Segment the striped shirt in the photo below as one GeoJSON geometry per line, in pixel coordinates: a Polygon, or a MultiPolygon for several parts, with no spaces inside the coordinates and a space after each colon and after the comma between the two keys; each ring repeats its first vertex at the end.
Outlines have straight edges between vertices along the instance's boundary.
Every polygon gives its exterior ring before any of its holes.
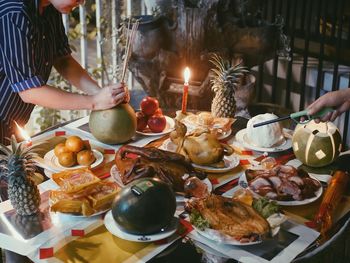
{"type": "Polygon", "coordinates": [[[14,119],[22,126],[27,122],[33,109],[34,105],[23,102],[18,93],[25,90],[39,87],[45,85],[48,80],[54,61],[58,57],[71,53],[68,43],[60,13],[51,5],[45,8],[44,13],[38,16],[34,6],[34,0],[0,0],[0,142],[4,144],[4,137],[10,137],[14,130],[14,119]]]}

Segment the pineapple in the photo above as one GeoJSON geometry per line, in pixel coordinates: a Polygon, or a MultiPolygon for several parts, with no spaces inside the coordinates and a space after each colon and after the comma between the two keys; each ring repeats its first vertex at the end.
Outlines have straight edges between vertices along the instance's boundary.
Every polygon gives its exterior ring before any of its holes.
{"type": "Polygon", "coordinates": [[[33,215],[29,216],[27,216],[19,215],[18,213],[13,215],[12,223],[13,222],[15,222],[15,226],[18,232],[26,239],[30,239],[44,231],[43,230],[43,228],[44,214],[39,212],[33,215]]]}
{"type": "Polygon", "coordinates": [[[234,117],[236,108],[236,104],[234,96],[235,91],[237,87],[242,81],[242,79],[246,73],[250,73],[248,69],[240,64],[232,66],[230,62],[215,54],[210,61],[216,67],[211,70],[213,74],[213,79],[211,79],[212,89],[215,94],[212,102],[211,109],[212,115],[215,117],[234,117]]]}
{"type": "Polygon", "coordinates": [[[40,200],[40,195],[37,187],[31,178],[31,176],[35,170],[35,164],[33,159],[36,155],[33,151],[33,147],[26,147],[21,143],[17,143],[15,136],[11,136],[11,145],[12,151],[0,143],[0,149],[4,154],[0,156],[0,160],[2,164],[1,175],[6,177],[8,182],[8,195],[12,205],[19,215],[33,215],[39,210],[40,200]]]}

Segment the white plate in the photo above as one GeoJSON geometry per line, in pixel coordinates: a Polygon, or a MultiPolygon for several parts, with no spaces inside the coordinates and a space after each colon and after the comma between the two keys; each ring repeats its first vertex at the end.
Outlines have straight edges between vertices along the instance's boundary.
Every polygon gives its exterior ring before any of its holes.
{"type": "Polygon", "coordinates": [[[246,246],[258,244],[262,242],[262,240],[261,239],[253,242],[242,243],[238,241],[233,238],[226,235],[217,235],[216,232],[218,232],[218,231],[210,229],[206,229],[203,231],[193,226],[194,228],[199,234],[208,239],[219,243],[222,244],[229,245],[242,246],[246,246]]]}
{"type": "Polygon", "coordinates": [[[228,137],[232,134],[232,129],[231,129],[228,131],[223,133],[219,136],[217,138],[218,140],[222,140],[227,138],[228,137]]]}
{"type": "Polygon", "coordinates": [[[154,133],[147,127],[143,132],[137,131],[136,132],[136,133],[147,136],[155,136],[164,135],[169,133],[174,129],[175,125],[175,123],[173,119],[167,116],[165,116],[166,120],[166,126],[165,128],[162,132],[158,133],[154,133]]]}
{"type": "Polygon", "coordinates": [[[240,160],[237,156],[233,155],[229,155],[231,156],[224,156],[223,160],[225,165],[225,167],[221,168],[217,168],[209,166],[199,165],[192,163],[192,164],[196,169],[204,172],[215,173],[224,173],[229,171],[233,169],[239,165],[240,164],[240,160]]]}
{"type": "Polygon", "coordinates": [[[291,138],[284,137],[284,141],[283,139],[279,144],[272,147],[267,148],[265,147],[259,147],[252,144],[250,142],[247,137],[247,132],[246,134],[247,129],[242,129],[236,133],[236,140],[242,144],[246,148],[260,152],[278,152],[287,150],[291,148],[292,146],[292,142],[291,138]]]}
{"type": "MultiPolygon", "coordinates": [[[[49,170],[57,171],[61,171],[71,169],[76,169],[85,167],[87,166],[77,165],[70,167],[65,167],[59,164],[58,159],[54,153],[54,150],[52,150],[45,154],[44,159],[46,163],[49,167],[47,168],[52,168],[49,170]]],[[[102,153],[94,149],[93,148],[93,153],[96,159],[95,162],[90,165],[92,169],[93,168],[97,166],[102,163],[104,157],[102,153]]]]}
{"type": "MultiPolygon", "coordinates": [[[[315,196],[311,198],[303,199],[305,200],[295,201],[285,201],[273,200],[277,202],[277,204],[285,206],[296,206],[303,205],[311,203],[315,201],[320,197],[321,197],[323,191],[323,187],[322,186],[315,192],[315,196]]],[[[239,179],[239,184],[241,187],[244,186],[248,186],[248,188],[252,193],[255,197],[259,198],[262,197],[249,188],[245,172],[243,172],[239,179]]],[[[320,181],[311,175],[308,175],[312,178],[318,181],[320,184],[321,185],[320,181]]]]}
{"type": "MultiPolygon", "coordinates": [[[[117,165],[113,165],[110,172],[111,176],[116,182],[120,187],[125,187],[125,186],[122,181],[120,177],[120,174],[116,166],[117,165]]],[[[208,189],[209,193],[211,193],[213,189],[213,187],[209,179],[207,178],[201,181],[206,184],[208,189]]]]}
{"type": "MultiPolygon", "coordinates": [[[[222,140],[227,138],[228,137],[232,134],[232,129],[228,130],[228,131],[221,134],[219,134],[221,135],[217,137],[218,140],[222,140]]],[[[193,130],[189,129],[188,130],[187,134],[191,132],[193,130]]]]}
{"type": "Polygon", "coordinates": [[[50,210],[51,213],[54,214],[58,215],[60,217],[66,217],[83,218],[90,218],[96,216],[101,215],[105,213],[111,209],[109,207],[108,209],[102,210],[95,213],[91,215],[87,216],[80,214],[67,213],[59,212],[53,212],[50,210]]]}
{"type": "MultiPolygon", "coordinates": [[[[221,168],[217,168],[209,166],[199,165],[192,163],[193,167],[204,172],[215,173],[222,173],[227,172],[238,166],[240,162],[240,159],[236,156],[232,154],[233,155],[228,156],[224,156],[224,159],[225,167],[221,168]]],[[[168,151],[172,152],[176,152],[177,147],[168,137],[159,148],[168,151]]]]}
{"type": "Polygon", "coordinates": [[[162,231],[158,233],[150,235],[137,235],[128,233],[122,230],[119,226],[114,219],[111,211],[109,211],[106,215],[104,219],[104,223],[108,231],[112,234],[122,239],[130,241],[139,242],[151,242],[159,240],[161,240],[170,236],[176,232],[178,225],[178,218],[174,217],[172,221],[170,226],[166,228],[162,231]]]}

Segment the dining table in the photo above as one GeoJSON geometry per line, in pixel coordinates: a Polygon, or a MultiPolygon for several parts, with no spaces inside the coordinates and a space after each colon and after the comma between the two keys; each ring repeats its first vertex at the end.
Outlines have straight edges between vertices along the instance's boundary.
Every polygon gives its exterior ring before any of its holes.
{"type": "MultiPolygon", "coordinates": [[[[88,124],[89,118],[85,117],[74,121],[56,126],[32,137],[33,144],[46,143],[40,153],[41,159],[37,161],[38,170],[46,179],[38,185],[41,196],[40,212],[33,216],[19,216],[8,201],[0,202],[0,247],[21,256],[15,261],[52,262],[164,262],[292,262],[304,257],[316,250],[338,233],[346,231],[344,223],[350,218],[350,191],[346,191],[341,200],[336,206],[331,234],[325,238],[310,224],[318,211],[323,196],[332,177],[333,172],[337,170],[349,171],[350,151],[345,151],[330,165],[320,168],[313,168],[303,165],[295,156],[291,147],[269,152],[263,152],[248,148],[238,141],[235,135],[246,127],[248,119],[237,117],[233,123],[229,135],[220,141],[229,144],[234,150],[235,157],[238,161],[237,165],[222,173],[207,171],[207,177],[210,181],[212,194],[220,195],[231,198],[237,190],[242,188],[241,179],[247,169],[259,167],[264,159],[271,157],[279,164],[287,164],[304,170],[321,182],[322,190],[315,200],[303,204],[279,206],[287,218],[276,235],[265,240],[258,244],[238,245],[225,244],[217,240],[208,238],[197,231],[190,222],[188,215],[184,208],[185,199],[181,196],[177,200],[177,206],[175,215],[178,219],[178,224],[174,233],[166,238],[154,240],[127,240],[110,232],[106,222],[106,212],[87,217],[50,212],[49,192],[59,188],[51,178],[53,173],[45,163],[44,157],[55,145],[71,135],[76,135],[85,140],[89,140],[92,147],[103,154],[103,161],[91,170],[102,180],[116,181],[115,175],[111,172],[115,167],[115,154],[122,145],[107,145],[96,140],[90,132],[88,124]]],[[[169,139],[169,132],[161,135],[152,134],[152,136],[137,134],[129,144],[140,147],[157,147],[167,151],[166,143],[169,139]]],[[[170,117],[175,117],[175,111],[165,112],[170,117]]]]}

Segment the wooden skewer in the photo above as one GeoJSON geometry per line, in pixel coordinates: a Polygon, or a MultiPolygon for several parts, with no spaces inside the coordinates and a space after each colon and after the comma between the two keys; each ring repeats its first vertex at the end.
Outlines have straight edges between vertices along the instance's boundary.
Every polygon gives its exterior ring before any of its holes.
{"type": "Polygon", "coordinates": [[[131,33],[129,37],[129,39],[126,53],[125,60],[125,64],[123,72],[124,72],[123,77],[122,75],[122,80],[124,80],[128,63],[131,53],[131,49],[134,39],[136,35],[136,32],[138,27],[139,21],[136,21],[133,25],[131,33]]]}
{"type": "MultiPolygon", "coordinates": [[[[133,24],[131,32],[127,34],[126,49],[124,60],[123,70],[122,73],[121,83],[124,83],[125,74],[126,74],[127,65],[129,60],[131,47],[134,41],[139,23],[139,20],[138,20],[133,24]]],[[[128,27],[129,29],[129,25],[128,23],[128,27]]],[[[129,21],[130,23],[130,20],[129,21]]]]}
{"type": "Polygon", "coordinates": [[[123,65],[122,77],[121,82],[122,84],[124,81],[125,74],[126,68],[126,58],[127,50],[129,43],[129,36],[130,38],[129,30],[130,26],[131,18],[128,18],[128,22],[126,30],[126,36],[125,51],[123,65]]]}

